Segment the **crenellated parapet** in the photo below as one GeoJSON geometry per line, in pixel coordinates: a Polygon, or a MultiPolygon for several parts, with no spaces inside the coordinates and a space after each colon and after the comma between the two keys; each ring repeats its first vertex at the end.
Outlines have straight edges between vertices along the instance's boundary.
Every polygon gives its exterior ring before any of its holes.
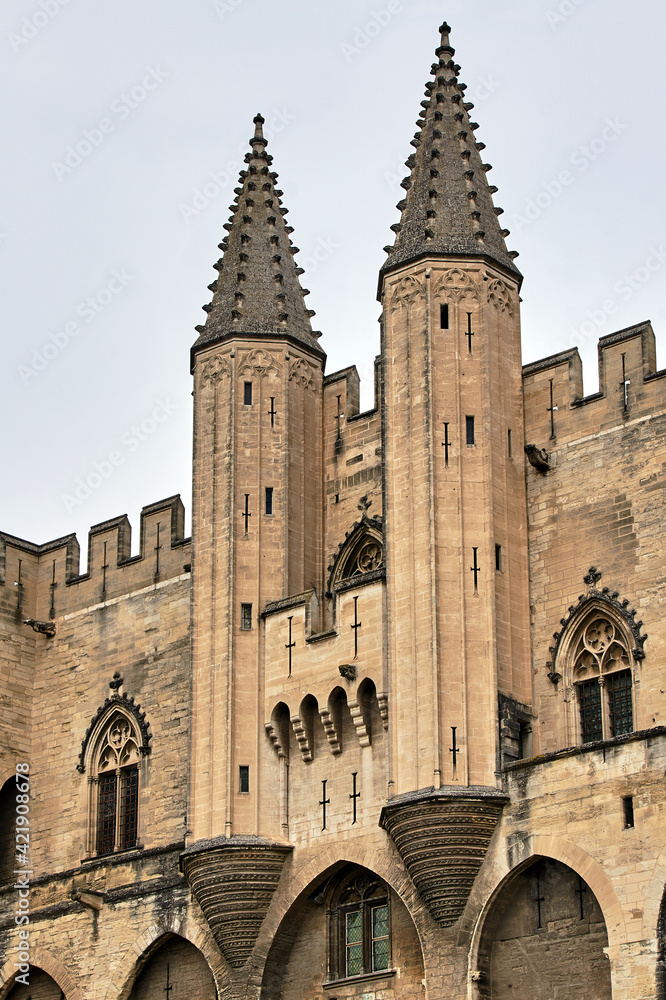
{"type": "Polygon", "coordinates": [[[132,528],[126,514],[92,526],[88,535],[87,567],[84,573],[79,572],[80,548],[76,535],[72,534],[39,545],[0,531],[0,610],[7,616],[21,622],[31,619],[38,623],[52,622],[63,615],[86,606],[93,606],[145,587],[152,587],[190,572],[190,539],[184,537],[184,508],[179,496],[173,496],[144,507],[141,512],[139,553],[131,555],[132,528]]]}
{"type": "MultiPolygon", "coordinates": [[[[528,446],[532,445],[550,455],[566,441],[631,423],[635,419],[653,415],[666,404],[666,369],[657,371],[655,338],[650,321],[646,321],[601,338],[598,343],[599,390],[584,396],[582,364],[576,347],[524,366],[522,370],[525,404],[525,439],[528,446]]],[[[557,458],[548,465],[554,467],[557,458]]]]}

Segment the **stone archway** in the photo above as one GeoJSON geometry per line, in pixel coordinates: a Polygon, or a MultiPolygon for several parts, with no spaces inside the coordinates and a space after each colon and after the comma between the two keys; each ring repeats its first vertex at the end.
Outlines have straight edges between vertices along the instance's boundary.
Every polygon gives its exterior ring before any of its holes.
{"type": "MultiPolygon", "coordinates": [[[[47,976],[56,986],[58,991],[57,996],[60,1000],[61,994],[68,1000],[84,1000],[82,992],[76,984],[73,977],[64,964],[48,953],[38,948],[31,948],[30,974],[39,973],[47,976]]],[[[13,993],[16,987],[14,976],[16,972],[13,958],[9,958],[5,965],[0,972],[0,999],[5,1000],[11,995],[12,999],[21,995],[13,993]]],[[[28,990],[25,995],[27,997],[31,990],[28,990]]],[[[36,995],[32,1000],[37,1000],[36,995]]]]}
{"type": "Polygon", "coordinates": [[[580,996],[588,1000],[612,1000],[610,964],[605,952],[608,945],[608,935],[602,910],[592,889],[573,869],[552,858],[541,856],[507,877],[494,897],[484,921],[474,976],[478,997],[491,997],[495,1000],[550,1000],[556,997],[580,996]]]}
{"type": "MultiPolygon", "coordinates": [[[[162,947],[171,940],[178,939],[190,944],[196,952],[200,954],[211,974],[218,994],[228,975],[228,971],[210,932],[203,930],[188,917],[180,917],[173,914],[159,920],[146,929],[128,950],[123,957],[119,979],[123,985],[119,991],[116,984],[111,985],[107,993],[108,1000],[131,1000],[134,996],[135,987],[142,973],[162,947]]],[[[173,991],[168,995],[175,1000],[173,991]]]]}
{"type": "Polygon", "coordinates": [[[168,935],[156,946],[136,977],[129,995],[129,1000],[161,1000],[165,993],[172,1000],[190,1000],[195,997],[199,1000],[217,1000],[217,990],[212,973],[204,957],[196,947],[184,938],[177,935],[168,935]]]}
{"type": "Polygon", "coordinates": [[[7,996],[7,1000],[61,1000],[64,993],[54,979],[41,969],[31,966],[29,974],[29,984],[27,985],[18,982],[14,983],[7,996]]]}
{"type": "Polygon", "coordinates": [[[657,928],[657,954],[656,977],[656,1000],[666,1000],[666,886],[663,892],[657,928]]]}
{"type": "MultiPolygon", "coordinates": [[[[322,994],[322,987],[326,982],[339,983],[346,999],[367,996],[369,991],[389,1000],[405,995],[418,999],[425,996],[423,984],[424,974],[423,958],[419,936],[406,906],[396,892],[374,872],[360,865],[339,861],[323,872],[302,892],[283,916],[268,952],[262,979],[261,1000],[318,1000],[322,994]],[[348,978],[344,969],[345,935],[344,916],[335,913],[338,888],[347,886],[357,876],[366,879],[377,898],[379,908],[388,901],[390,912],[390,962],[375,971],[371,962],[353,979],[348,978]],[[337,950],[336,960],[332,962],[332,948],[337,950]]],[[[371,926],[372,900],[367,913],[358,919],[365,924],[364,935],[371,926]]]]}

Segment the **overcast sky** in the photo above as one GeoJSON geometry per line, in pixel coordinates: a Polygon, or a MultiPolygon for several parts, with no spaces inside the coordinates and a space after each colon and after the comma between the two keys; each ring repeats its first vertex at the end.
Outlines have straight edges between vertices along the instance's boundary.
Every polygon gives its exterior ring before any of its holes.
{"type": "Polygon", "coordinates": [[[666,367],[666,220],[663,56],[666,12],[652,0],[450,0],[447,4],[423,0],[116,0],[112,5],[70,0],[4,0],[0,14],[4,179],[0,221],[3,321],[1,374],[2,482],[0,529],[39,543],[76,530],[85,556],[89,526],[125,512],[134,526],[133,550],[137,551],[140,508],[179,492],[190,517],[191,409],[189,354],[210,281],[255,113],[262,111],[296,243],[330,372],[355,362],[364,381],[364,404],[370,406],[372,361],[379,348],[376,279],[399,214],[395,206],[442,19],[447,18],[487,159],[495,166],[490,178],[523,275],[523,344],[526,363],[579,343],[584,362],[586,393],[597,388],[597,337],[650,318],[657,334],[659,366],[666,367]]]}

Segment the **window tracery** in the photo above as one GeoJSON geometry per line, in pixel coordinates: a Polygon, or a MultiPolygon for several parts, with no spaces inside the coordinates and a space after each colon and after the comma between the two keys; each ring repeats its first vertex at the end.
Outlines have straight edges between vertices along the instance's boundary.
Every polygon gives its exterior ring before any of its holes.
{"type": "Polygon", "coordinates": [[[384,566],[384,557],[382,523],[381,517],[369,518],[364,516],[347,535],[329,569],[331,574],[329,588],[330,593],[340,585],[382,570],[384,566]]]}
{"type": "Polygon", "coordinates": [[[100,855],[136,848],[138,837],[140,738],[131,719],[117,709],[104,723],[95,746],[90,778],[91,790],[91,816],[92,852],[100,855]]]}
{"type": "Polygon", "coordinates": [[[581,631],[574,651],[573,676],[578,695],[581,739],[583,743],[620,736],[633,731],[632,678],[632,661],[627,642],[620,628],[606,615],[597,613],[588,618],[581,631]]]}
{"type": "Polygon", "coordinates": [[[593,565],[583,579],[588,591],[579,596],[577,605],[571,605],[565,617],[560,620],[561,629],[554,633],[554,645],[549,648],[551,658],[546,664],[549,679],[556,686],[563,678],[567,718],[567,739],[585,743],[615,738],[633,732],[635,728],[638,669],[646,655],[644,645],[648,637],[642,630],[643,621],[636,619],[636,610],[630,607],[627,599],[620,600],[619,592],[598,585],[603,573],[593,565]]]}
{"type": "Polygon", "coordinates": [[[333,891],[329,913],[331,923],[329,969],[330,980],[352,978],[389,970],[391,962],[389,896],[386,886],[370,872],[356,869],[333,891]]]}

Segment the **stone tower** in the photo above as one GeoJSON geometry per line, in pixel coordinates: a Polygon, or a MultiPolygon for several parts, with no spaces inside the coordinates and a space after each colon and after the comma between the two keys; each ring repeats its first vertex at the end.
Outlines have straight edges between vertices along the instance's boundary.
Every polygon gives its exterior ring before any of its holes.
{"type": "MultiPolygon", "coordinates": [[[[193,843],[220,837],[237,848],[239,836],[256,836],[265,831],[259,804],[258,736],[263,734],[263,634],[259,615],[268,602],[308,590],[321,591],[322,536],[321,389],[325,356],[310,325],[311,311],[305,306],[291,234],[262,131],[263,118],[258,114],[225,238],[220,246],[225,255],[215,264],[219,277],[210,287],[213,294],[206,321],[192,350],[194,393],[193,561],[193,717],[190,828],[193,843]]],[[[266,849],[279,870],[284,851],[253,845],[261,866],[266,849]]],[[[216,881],[229,878],[226,854],[216,881]]],[[[244,935],[236,925],[230,931],[234,940],[244,935]]],[[[195,872],[196,862],[189,861],[188,874],[195,872]]],[[[240,864],[252,863],[244,851],[240,864]]],[[[195,893],[200,885],[193,873],[195,893]]]]}
{"type": "Polygon", "coordinates": [[[204,325],[193,348],[194,426],[193,538],[183,538],[183,505],[175,496],[143,507],[137,556],[126,515],[93,526],[84,573],[74,535],[38,545],[0,531],[0,634],[3,687],[0,737],[0,1000],[116,1000],[322,1000],[551,1000],[555,993],[594,1000],[666,998],[666,852],[664,848],[666,725],[663,523],[666,406],[651,324],[644,321],[599,341],[600,390],[586,398],[576,349],[520,367],[520,275],[506,246],[470,112],[445,23],[410,155],[396,238],[380,274],[382,337],[373,408],[360,413],[356,368],[326,374],[263,132],[257,115],[204,325]],[[14,877],[29,868],[29,890],[14,877]],[[15,917],[30,910],[29,932],[15,917]]]}
{"type": "MultiPolygon", "coordinates": [[[[449,40],[449,26],[444,25],[410,158],[401,220],[381,274],[383,385],[383,424],[387,569],[387,638],[390,690],[393,801],[384,812],[388,831],[413,843],[426,809],[431,825],[425,838],[440,828],[443,863],[449,824],[461,808],[473,825],[486,822],[489,830],[501,801],[494,796],[499,770],[498,697],[523,705],[530,703],[529,614],[519,308],[520,275],[507,251],[487,176],[490,166],[482,161],[473,123],[449,40]],[[417,808],[399,806],[400,798],[431,787],[434,793],[417,808]]],[[[457,847],[474,858],[474,849],[461,838],[457,847]]],[[[463,901],[451,898],[451,917],[463,901]]]]}

